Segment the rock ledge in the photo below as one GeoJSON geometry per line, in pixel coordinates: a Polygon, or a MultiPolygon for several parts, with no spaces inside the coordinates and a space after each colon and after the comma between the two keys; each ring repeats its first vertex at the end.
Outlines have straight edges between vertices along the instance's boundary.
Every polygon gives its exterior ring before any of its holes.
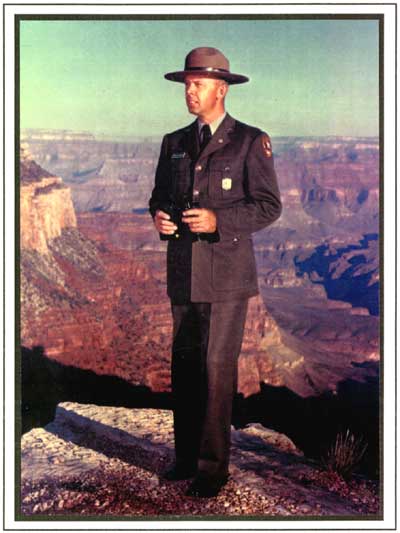
{"type": "Polygon", "coordinates": [[[346,517],[371,513],[371,493],[367,494],[365,503],[360,495],[356,500],[336,494],[316,481],[319,474],[315,466],[306,460],[288,437],[257,424],[252,424],[241,430],[232,430],[231,478],[216,499],[190,499],[184,495],[189,481],[171,483],[164,480],[162,474],[173,462],[173,441],[172,412],[164,410],[103,407],[66,402],[58,405],[55,420],[44,428],[33,429],[22,437],[22,498],[21,515],[58,515],[156,516],[196,515],[204,517],[214,515],[234,516],[251,515],[260,518],[271,516],[305,516],[346,517]]]}

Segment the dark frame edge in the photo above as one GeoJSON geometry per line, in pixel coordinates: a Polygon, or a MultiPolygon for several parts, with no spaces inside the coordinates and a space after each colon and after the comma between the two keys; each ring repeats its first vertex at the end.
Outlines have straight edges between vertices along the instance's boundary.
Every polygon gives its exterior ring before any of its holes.
{"type": "Polygon", "coordinates": [[[15,47],[14,51],[15,55],[14,80],[15,86],[15,106],[14,110],[15,130],[14,142],[15,144],[15,161],[14,165],[15,177],[15,218],[14,222],[15,232],[15,340],[15,388],[14,399],[15,411],[14,415],[15,423],[15,499],[14,512],[16,521],[20,516],[21,502],[21,438],[22,434],[21,419],[21,337],[20,310],[20,192],[19,188],[20,184],[20,125],[19,121],[20,117],[20,47],[20,16],[14,15],[15,47]]]}
{"type": "Polygon", "coordinates": [[[3,492],[2,496],[3,512],[3,531],[5,528],[5,515],[4,511],[5,507],[5,360],[6,362],[5,353],[6,338],[5,319],[5,6],[3,3],[3,11],[2,9],[3,21],[2,27],[3,33],[3,37],[2,41],[3,47],[3,97],[2,101],[3,105],[3,123],[2,127],[3,137],[3,201],[2,205],[3,207],[3,286],[3,296],[2,300],[3,310],[3,324],[2,322],[3,330],[3,393],[2,397],[3,403],[3,407],[2,411],[3,415],[3,448],[2,446],[3,454],[3,492]]]}
{"type": "Polygon", "coordinates": [[[380,403],[379,408],[379,481],[380,503],[380,512],[383,517],[384,511],[384,483],[383,479],[384,475],[383,441],[384,431],[384,404],[383,400],[384,386],[384,344],[383,340],[384,328],[384,308],[383,304],[384,290],[384,257],[383,253],[384,249],[383,243],[384,229],[384,207],[383,203],[384,195],[384,96],[384,14],[379,17],[379,272],[380,277],[379,298],[380,303],[379,312],[379,335],[380,353],[379,392],[380,403]]]}

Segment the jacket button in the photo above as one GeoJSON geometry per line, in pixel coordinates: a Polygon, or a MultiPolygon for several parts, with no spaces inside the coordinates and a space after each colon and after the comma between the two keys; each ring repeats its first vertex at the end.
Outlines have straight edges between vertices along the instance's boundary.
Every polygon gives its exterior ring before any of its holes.
{"type": "Polygon", "coordinates": [[[239,238],[235,237],[233,239],[233,243],[238,243],[239,242],[239,238]]]}
{"type": "Polygon", "coordinates": [[[201,171],[202,169],[202,165],[198,164],[200,165],[196,165],[195,170],[197,171],[201,171]]]}

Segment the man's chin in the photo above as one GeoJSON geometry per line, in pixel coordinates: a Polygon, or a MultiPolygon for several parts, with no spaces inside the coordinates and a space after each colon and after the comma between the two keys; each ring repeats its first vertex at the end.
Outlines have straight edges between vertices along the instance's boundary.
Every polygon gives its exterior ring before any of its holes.
{"type": "Polygon", "coordinates": [[[189,113],[197,115],[199,110],[198,111],[198,106],[197,106],[193,104],[187,104],[187,108],[189,113]]]}

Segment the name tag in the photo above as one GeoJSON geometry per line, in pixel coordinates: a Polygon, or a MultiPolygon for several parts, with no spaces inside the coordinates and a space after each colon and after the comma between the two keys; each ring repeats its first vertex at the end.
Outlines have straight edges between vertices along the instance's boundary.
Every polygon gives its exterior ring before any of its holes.
{"type": "Polygon", "coordinates": [[[179,153],[173,153],[171,157],[171,159],[181,159],[185,158],[186,154],[186,152],[183,152],[179,153]]]}

